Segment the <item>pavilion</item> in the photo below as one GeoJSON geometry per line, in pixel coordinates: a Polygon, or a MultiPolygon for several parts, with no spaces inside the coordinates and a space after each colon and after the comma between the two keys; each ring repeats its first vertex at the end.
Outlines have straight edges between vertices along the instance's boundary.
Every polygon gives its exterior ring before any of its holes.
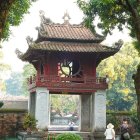
{"type": "Polygon", "coordinates": [[[106,89],[108,88],[108,84],[106,78],[96,77],[96,68],[101,61],[117,53],[122,45],[122,42],[117,43],[115,47],[109,47],[100,44],[104,39],[103,37],[98,35],[82,25],[83,24],[76,25],[72,25],[69,21],[70,17],[66,12],[63,18],[64,18],[64,24],[53,23],[41,13],[41,25],[37,28],[38,32],[38,37],[34,42],[32,38],[27,37],[27,42],[29,46],[28,50],[24,53],[22,53],[18,50],[16,51],[18,56],[22,61],[26,61],[30,63],[35,67],[37,71],[37,75],[30,77],[28,81],[29,87],[30,96],[29,103],[29,112],[34,115],[38,122],[37,127],[41,129],[48,127],[50,122],[49,105],[49,95],[54,93],[57,94],[63,94],[65,93],[73,95],[80,95],[80,123],[79,132],[87,132],[91,135],[91,139],[94,140],[101,139],[101,133],[105,130],[106,126],[106,89]]]}

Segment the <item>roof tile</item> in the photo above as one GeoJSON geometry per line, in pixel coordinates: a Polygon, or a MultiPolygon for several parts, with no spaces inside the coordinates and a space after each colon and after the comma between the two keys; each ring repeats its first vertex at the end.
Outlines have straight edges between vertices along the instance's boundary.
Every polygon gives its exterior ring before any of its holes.
{"type": "Polygon", "coordinates": [[[55,42],[46,41],[42,42],[35,44],[31,46],[33,50],[39,50],[54,51],[69,52],[92,52],[90,53],[95,52],[113,52],[117,50],[117,49],[104,46],[100,44],[94,43],[78,43],[62,42],[55,42]]]}
{"type": "MultiPolygon", "coordinates": [[[[53,38],[58,39],[56,38],[63,39],[69,39],[84,40],[98,40],[98,38],[96,38],[94,34],[90,31],[91,30],[81,25],[72,25],[68,24],[70,25],[58,24],[44,24],[42,25],[45,32],[47,33],[45,37],[48,38],[53,38]]],[[[41,32],[40,33],[41,35],[41,32]]]]}

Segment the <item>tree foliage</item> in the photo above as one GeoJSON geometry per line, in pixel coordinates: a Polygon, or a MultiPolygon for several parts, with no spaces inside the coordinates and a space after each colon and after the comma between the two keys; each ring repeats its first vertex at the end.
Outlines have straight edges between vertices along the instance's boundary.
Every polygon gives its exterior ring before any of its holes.
{"type": "Polygon", "coordinates": [[[6,65],[3,61],[3,53],[1,49],[0,51],[0,78],[1,80],[3,76],[7,71],[11,70],[11,68],[7,63],[6,65]]]}
{"type": "Polygon", "coordinates": [[[22,74],[21,73],[13,72],[12,72],[10,76],[10,78],[5,81],[6,85],[6,92],[7,94],[16,95],[22,95],[23,94],[22,89],[22,82],[23,84],[22,78],[22,74]]]}
{"type": "Polygon", "coordinates": [[[34,67],[32,67],[34,66],[30,64],[26,64],[23,68],[23,74],[22,72],[23,80],[22,87],[23,93],[24,95],[28,95],[29,91],[28,93],[28,86],[27,79],[31,77],[29,76],[32,76],[36,74],[36,71],[34,67]]]}
{"type": "MultiPolygon", "coordinates": [[[[2,40],[8,39],[11,32],[10,30],[10,26],[17,26],[21,23],[23,19],[25,14],[27,14],[29,9],[31,5],[31,1],[31,0],[30,0],[5,0],[0,3],[0,10],[1,8],[0,13],[0,39],[4,39],[2,40]]],[[[36,0],[32,0],[33,1],[34,1],[36,0]]]]}
{"type": "Polygon", "coordinates": [[[62,134],[58,134],[58,137],[57,135],[56,140],[83,140],[83,139],[80,135],[72,133],[64,133],[62,134]]]}
{"type": "Polygon", "coordinates": [[[6,90],[5,82],[4,79],[8,77],[5,77],[5,75],[9,75],[7,74],[11,71],[11,67],[7,64],[6,65],[3,61],[3,53],[1,49],[0,52],[0,90],[1,92],[5,92],[6,90]]]}
{"type": "Polygon", "coordinates": [[[35,117],[30,114],[26,114],[23,121],[23,126],[26,130],[28,128],[35,129],[36,127],[37,119],[36,121],[35,117]]]}
{"type": "Polygon", "coordinates": [[[85,15],[85,22],[86,26],[90,27],[92,26],[93,28],[93,24],[96,17],[98,16],[100,19],[98,23],[98,27],[102,29],[104,34],[111,33],[114,28],[117,27],[118,27],[119,30],[123,30],[124,26],[129,29],[130,29],[130,35],[133,37],[138,39],[140,28],[139,30],[140,22],[140,2],[136,0],[96,0],[90,0],[87,2],[86,2],[82,0],[77,0],[77,2],[79,6],[82,10],[85,15]]]}
{"type": "Polygon", "coordinates": [[[51,97],[51,109],[52,115],[59,114],[61,116],[72,114],[74,115],[75,114],[77,115],[79,103],[79,99],[78,96],[68,95],[60,95],[52,94],[51,97]]]}
{"type": "Polygon", "coordinates": [[[108,75],[110,80],[109,81],[109,88],[107,91],[107,108],[111,110],[131,110],[135,108],[136,108],[136,96],[135,92],[134,83],[132,79],[132,75],[136,72],[138,64],[140,63],[140,59],[138,53],[134,47],[132,43],[127,43],[129,44],[125,44],[118,53],[113,56],[106,59],[100,63],[97,69],[98,75],[101,76],[108,75]]]}
{"type": "Polygon", "coordinates": [[[15,95],[28,95],[28,87],[27,80],[29,77],[34,75],[35,73],[36,75],[36,71],[34,67],[30,64],[26,64],[23,68],[23,72],[12,72],[10,76],[10,79],[9,77],[6,81],[5,79],[6,87],[6,91],[8,94],[15,95]]]}

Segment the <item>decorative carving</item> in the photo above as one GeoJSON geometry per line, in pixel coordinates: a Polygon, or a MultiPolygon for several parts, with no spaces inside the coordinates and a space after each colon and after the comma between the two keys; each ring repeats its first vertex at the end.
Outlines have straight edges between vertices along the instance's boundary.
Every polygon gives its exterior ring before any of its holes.
{"type": "Polygon", "coordinates": [[[40,30],[40,27],[38,27],[34,28],[38,31],[40,30]]]}
{"type": "Polygon", "coordinates": [[[40,35],[41,34],[42,36],[46,36],[47,35],[47,31],[46,33],[45,30],[42,24],[41,25],[40,27],[36,27],[36,29],[40,35]]]}
{"type": "Polygon", "coordinates": [[[20,51],[18,50],[20,49],[16,49],[15,52],[19,58],[22,54],[23,55],[24,54],[20,51]]]}
{"type": "Polygon", "coordinates": [[[27,36],[26,39],[29,46],[33,44],[33,38],[32,38],[29,36],[27,36]]]}
{"type": "Polygon", "coordinates": [[[45,12],[42,10],[39,11],[41,22],[41,23],[45,23],[46,18],[45,17],[45,12]]]}
{"type": "Polygon", "coordinates": [[[124,42],[122,42],[124,41],[120,39],[119,41],[114,44],[114,48],[118,49],[119,50],[122,46],[124,42]]]}
{"type": "Polygon", "coordinates": [[[46,18],[45,16],[45,12],[42,10],[39,11],[40,14],[41,24],[53,23],[52,22],[50,19],[51,18],[46,18]]]}
{"type": "Polygon", "coordinates": [[[44,36],[48,34],[47,33],[45,30],[43,25],[41,24],[40,28],[39,29],[40,34],[44,36]]]}
{"type": "Polygon", "coordinates": [[[64,24],[69,24],[69,20],[71,19],[67,11],[64,13],[63,20],[64,18],[64,24]]]}
{"type": "Polygon", "coordinates": [[[63,62],[62,61],[59,65],[58,73],[61,75],[62,75],[63,78],[63,75],[67,77],[74,76],[82,77],[81,76],[81,66],[79,62],[75,60],[71,61],[70,61],[66,59],[64,59],[63,62]]]}

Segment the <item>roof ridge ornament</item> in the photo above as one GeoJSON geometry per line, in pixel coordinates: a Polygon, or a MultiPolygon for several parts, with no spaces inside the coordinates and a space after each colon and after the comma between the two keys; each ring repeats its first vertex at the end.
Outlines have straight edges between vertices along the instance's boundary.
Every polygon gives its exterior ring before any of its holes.
{"type": "Polygon", "coordinates": [[[124,43],[125,42],[121,39],[119,39],[117,43],[116,41],[115,44],[114,43],[113,48],[115,48],[119,50],[120,50],[120,49],[124,43]]]}
{"type": "Polygon", "coordinates": [[[29,46],[33,44],[34,42],[33,43],[33,38],[32,38],[29,36],[27,36],[26,39],[29,46]]]}
{"type": "Polygon", "coordinates": [[[40,27],[36,27],[36,29],[42,36],[46,36],[47,35],[47,31],[46,33],[44,27],[41,23],[40,27]]]}
{"type": "Polygon", "coordinates": [[[69,21],[71,19],[68,12],[66,11],[68,10],[66,10],[63,17],[64,21],[65,26],[66,25],[69,25],[70,24],[69,21]]]}
{"type": "Polygon", "coordinates": [[[15,52],[19,58],[23,55],[23,54],[17,47],[15,51],[15,52]]]}
{"type": "Polygon", "coordinates": [[[42,9],[41,11],[40,9],[39,14],[41,21],[42,24],[52,23],[51,19],[50,18],[46,18],[45,15],[45,13],[42,9]]]}
{"type": "Polygon", "coordinates": [[[44,23],[45,21],[45,13],[42,9],[41,11],[40,9],[39,14],[41,21],[41,23],[44,23]]]}

